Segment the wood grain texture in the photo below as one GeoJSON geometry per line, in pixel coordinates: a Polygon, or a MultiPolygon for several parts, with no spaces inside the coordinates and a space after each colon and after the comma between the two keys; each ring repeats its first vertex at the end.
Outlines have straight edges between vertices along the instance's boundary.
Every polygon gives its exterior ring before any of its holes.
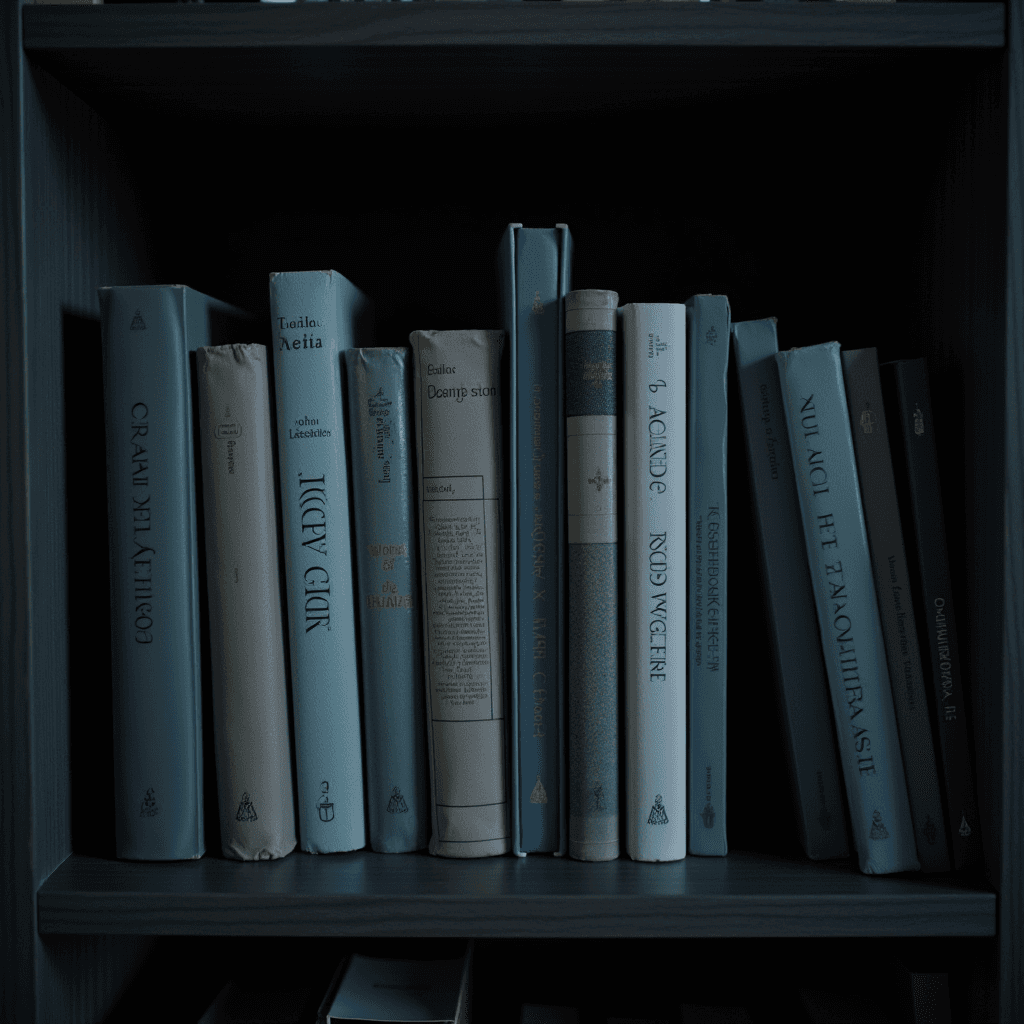
{"type": "Polygon", "coordinates": [[[863,876],[849,862],[819,863],[732,852],[727,858],[692,858],[661,866],[622,860],[595,865],[557,859],[494,858],[464,863],[421,855],[391,856],[364,852],[319,857],[297,854],[272,863],[237,864],[213,857],[179,864],[147,864],[72,857],[39,889],[39,928],[45,933],[415,936],[518,936],[522,937],[968,935],[994,935],[996,903],[991,891],[952,878],[863,876]]]}

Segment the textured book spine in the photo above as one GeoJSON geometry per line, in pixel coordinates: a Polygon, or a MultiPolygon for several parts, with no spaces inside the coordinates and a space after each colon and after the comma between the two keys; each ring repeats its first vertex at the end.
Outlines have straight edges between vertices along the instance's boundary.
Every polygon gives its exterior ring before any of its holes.
{"type": "Polygon", "coordinates": [[[686,404],[686,310],[683,304],[630,304],[622,309],[623,375],[623,404],[625,636],[627,847],[631,859],[645,861],[675,861],[686,856],[686,740],[686,404]]]}
{"type": "Polygon", "coordinates": [[[340,352],[369,341],[369,306],[365,296],[336,271],[271,274],[270,295],[289,632],[300,848],[313,854],[361,849],[366,842],[349,499],[340,352]]]}
{"type": "Polygon", "coordinates": [[[861,871],[872,875],[919,869],[874,586],[837,342],[780,352],[777,356],[807,553],[813,585],[855,843],[861,871]]]}
{"type": "Polygon", "coordinates": [[[776,358],[778,347],[774,318],[732,324],[732,350],[736,366],[750,473],[762,580],[800,842],[810,859],[840,858],[850,855],[842,781],[825,667],[804,538],[776,358]]]}
{"type": "Polygon", "coordinates": [[[518,855],[538,852],[565,853],[564,707],[565,449],[563,345],[564,329],[563,297],[568,289],[571,237],[564,224],[552,229],[530,229],[514,224],[507,227],[499,252],[499,275],[509,347],[510,387],[510,604],[512,637],[510,694],[511,796],[513,852],[518,855]]]}
{"type": "Polygon", "coordinates": [[[617,501],[620,486],[617,459],[617,292],[598,290],[571,291],[565,299],[566,433],[568,560],[569,855],[585,861],[611,860],[619,856],[619,774],[618,528],[617,501]]]}
{"type": "Polygon", "coordinates": [[[460,858],[500,855],[511,851],[507,788],[504,575],[503,571],[501,358],[505,334],[499,330],[413,331],[415,419],[419,476],[419,517],[424,619],[424,652],[432,819],[431,854],[460,858]]]}
{"type": "Polygon", "coordinates": [[[178,286],[100,288],[110,544],[115,825],[116,854],[125,859],[170,860],[198,858],[204,853],[202,778],[199,570],[190,353],[208,337],[190,334],[185,302],[209,301],[178,286]]]}
{"type": "Polygon", "coordinates": [[[362,679],[370,846],[377,852],[398,853],[423,849],[429,842],[429,804],[422,666],[421,600],[418,548],[413,516],[416,509],[410,409],[411,355],[406,348],[360,348],[346,351],[356,548],[357,588],[361,627],[362,679]]]}
{"type": "Polygon", "coordinates": [[[726,295],[697,295],[687,301],[688,330],[687,473],[688,509],[688,576],[689,642],[688,646],[689,806],[688,850],[692,854],[714,856],[727,855],[726,809],[727,572],[727,372],[729,359],[730,309],[726,295]]]}
{"type": "Polygon", "coordinates": [[[869,348],[842,352],[842,365],[862,498],[900,742],[919,858],[924,872],[948,872],[950,864],[934,746],[896,488],[876,350],[869,348]]]}
{"type": "Polygon", "coordinates": [[[270,423],[268,357],[263,346],[238,344],[199,349],[197,356],[200,427],[216,766],[222,849],[224,856],[240,860],[267,860],[286,856],[296,845],[279,564],[275,481],[270,423]]]}
{"type": "Polygon", "coordinates": [[[922,358],[883,365],[893,421],[899,423],[900,440],[892,447],[900,452],[900,475],[904,488],[903,506],[915,540],[911,547],[911,579],[916,591],[916,611],[924,627],[919,636],[931,689],[932,708],[942,767],[948,825],[948,836],[955,870],[978,868],[982,861],[981,837],[968,738],[967,712],[960,667],[959,646],[945,532],[938,463],[926,362],[922,358]]]}

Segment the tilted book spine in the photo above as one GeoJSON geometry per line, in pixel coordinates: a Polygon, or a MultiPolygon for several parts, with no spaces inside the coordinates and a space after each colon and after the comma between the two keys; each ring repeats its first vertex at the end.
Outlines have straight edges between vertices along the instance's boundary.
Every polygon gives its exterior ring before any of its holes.
{"type": "Polygon", "coordinates": [[[935,728],[940,754],[948,820],[948,837],[955,870],[974,869],[982,864],[981,835],[968,737],[968,725],[945,531],[932,408],[925,359],[914,359],[883,365],[893,422],[899,424],[900,440],[892,447],[900,453],[899,468],[904,488],[903,507],[913,534],[911,576],[915,590],[916,611],[924,627],[919,637],[930,682],[935,728]]]}
{"type": "Polygon", "coordinates": [[[689,638],[688,651],[689,853],[721,857],[728,853],[726,823],[727,563],[727,372],[729,359],[730,313],[728,299],[722,295],[698,295],[687,300],[688,330],[687,473],[688,489],[688,576],[689,638]]]}
{"type": "Polygon", "coordinates": [[[622,309],[623,372],[624,384],[623,403],[625,639],[627,843],[630,858],[643,861],[667,861],[685,858],[687,813],[686,642],[686,310],[683,304],[629,304],[622,309]]]}
{"type": "Polygon", "coordinates": [[[365,296],[336,271],[313,271],[270,275],[270,298],[288,617],[300,848],[313,854],[361,849],[366,842],[348,477],[340,357],[341,351],[369,341],[369,306],[365,296]]]}
{"type": "Polygon", "coordinates": [[[568,563],[569,855],[587,861],[611,860],[619,857],[619,674],[618,527],[617,504],[620,485],[617,460],[617,292],[580,289],[565,297],[566,432],[568,563]]]}
{"type": "Polygon", "coordinates": [[[291,853],[296,843],[279,564],[275,480],[270,422],[268,356],[263,346],[251,344],[200,348],[197,357],[206,552],[216,764],[222,850],[226,857],[242,860],[276,859],[291,853]]]}
{"type": "Polygon", "coordinates": [[[117,857],[140,860],[196,859],[205,852],[203,821],[199,565],[190,352],[208,339],[188,332],[185,289],[171,286],[100,288],[109,520],[114,761],[115,843],[117,857]]]}
{"type": "Polygon", "coordinates": [[[776,357],[778,350],[775,320],[767,319],[732,324],[732,351],[736,366],[751,481],[763,587],[800,842],[808,857],[817,860],[849,856],[849,846],[841,771],[813,590],[807,558],[776,357]]]}
{"type": "Polygon", "coordinates": [[[409,852],[427,847],[429,839],[429,795],[422,667],[421,601],[418,546],[413,516],[416,508],[409,393],[411,385],[411,354],[406,348],[359,348],[346,351],[355,528],[358,602],[360,606],[363,704],[366,744],[367,804],[370,844],[376,852],[409,852]]]}
{"type": "Polygon", "coordinates": [[[426,679],[428,747],[431,778],[432,854],[461,858],[501,855],[511,851],[507,790],[505,621],[503,569],[501,357],[505,334],[499,330],[413,331],[415,418],[419,480],[419,518],[424,620],[424,667],[426,679]]]}
{"type": "Polygon", "coordinates": [[[876,590],[886,647],[887,660],[919,859],[925,872],[948,872],[950,864],[934,746],[906,556],[876,351],[869,348],[842,352],[842,364],[876,590]]]}
{"type": "Polygon", "coordinates": [[[777,356],[807,553],[813,585],[855,843],[861,871],[872,875],[919,869],[873,579],[837,342],[780,352],[777,356]]]}

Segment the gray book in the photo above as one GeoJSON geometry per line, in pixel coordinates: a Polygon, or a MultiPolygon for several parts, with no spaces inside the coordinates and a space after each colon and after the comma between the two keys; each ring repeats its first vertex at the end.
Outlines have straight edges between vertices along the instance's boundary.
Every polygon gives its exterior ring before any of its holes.
{"type": "Polygon", "coordinates": [[[503,562],[505,547],[503,531],[501,358],[505,332],[489,330],[413,331],[415,424],[419,480],[419,515],[424,617],[424,649],[432,819],[431,854],[463,858],[506,854],[511,850],[506,777],[506,667],[503,562]]]}
{"type": "Polygon", "coordinates": [[[252,344],[199,348],[197,355],[199,405],[216,766],[222,847],[224,856],[244,861],[281,858],[295,849],[296,835],[287,703],[282,606],[266,350],[252,344]]]}

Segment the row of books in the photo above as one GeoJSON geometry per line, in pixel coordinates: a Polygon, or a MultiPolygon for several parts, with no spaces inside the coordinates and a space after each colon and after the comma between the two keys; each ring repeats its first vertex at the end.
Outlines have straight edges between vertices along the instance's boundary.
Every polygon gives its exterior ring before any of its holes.
{"type": "Polygon", "coordinates": [[[779,688],[802,845],[813,859],[848,855],[847,816],[861,869],[869,873],[970,866],[980,851],[926,381],[920,360],[892,367],[892,398],[885,406],[874,350],[841,353],[836,343],[778,353],[774,320],[732,323],[725,295],[621,306],[615,291],[570,291],[572,240],[567,226],[533,230],[510,224],[498,248],[502,330],[412,332],[408,348],[372,348],[372,304],[336,271],[272,274],[270,352],[242,312],[179,285],[101,288],[110,516],[118,857],[178,860],[202,855],[202,597],[207,599],[222,852],[244,860],[363,848],[401,853],[424,848],[451,857],[552,852],[595,861],[619,856],[619,745],[624,738],[627,854],[654,862],[726,853],[727,377],[731,349],[740,387],[779,688]],[[905,443],[892,446],[908,495],[898,504],[885,413],[905,443]],[[907,564],[900,522],[915,528],[907,564]],[[625,690],[625,722],[619,724],[619,683],[625,690]]]}

